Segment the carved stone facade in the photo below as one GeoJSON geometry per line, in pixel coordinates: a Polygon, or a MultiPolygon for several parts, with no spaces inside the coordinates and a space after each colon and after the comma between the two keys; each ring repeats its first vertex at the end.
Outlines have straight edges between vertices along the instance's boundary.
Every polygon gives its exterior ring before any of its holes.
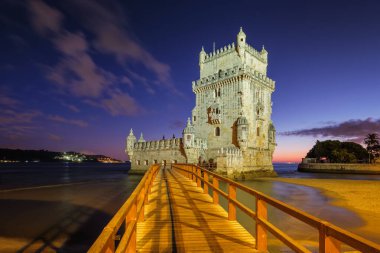
{"type": "Polygon", "coordinates": [[[236,42],[207,54],[202,47],[199,57],[200,78],[191,84],[196,97],[195,106],[183,132],[183,138],[146,142],[142,137],[137,141],[132,131],[128,137],[126,151],[131,161],[133,169],[145,169],[152,163],[186,162],[191,163],[209,162],[216,163],[218,172],[230,176],[235,176],[273,172],[272,157],[275,147],[275,129],[271,119],[272,108],[271,95],[275,88],[275,82],[266,76],[268,61],[268,53],[263,47],[261,51],[257,51],[246,43],[246,36],[241,28],[236,42]]]}

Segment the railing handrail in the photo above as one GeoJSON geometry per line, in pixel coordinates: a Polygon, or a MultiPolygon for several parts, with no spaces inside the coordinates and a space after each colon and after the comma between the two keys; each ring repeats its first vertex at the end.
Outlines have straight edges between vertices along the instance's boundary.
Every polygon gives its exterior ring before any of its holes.
{"type": "MultiPolygon", "coordinates": [[[[160,168],[160,165],[154,164],[146,171],[143,177],[137,186],[127,200],[109,222],[105,227],[88,251],[89,253],[106,252],[115,252],[115,245],[116,234],[124,222],[126,222],[125,231],[116,250],[116,252],[124,252],[133,239],[135,240],[137,219],[139,221],[143,220],[144,210],[144,206],[147,201],[148,194],[155,176],[160,168]]],[[[136,241],[131,246],[135,248],[136,241]]]]}
{"type": "MultiPolygon", "coordinates": [[[[208,187],[212,188],[214,192],[221,195],[227,199],[229,203],[229,207],[235,213],[234,209],[236,206],[252,218],[263,227],[274,235],[288,246],[297,252],[310,252],[310,251],[287,235],[282,231],[269,222],[266,218],[259,217],[257,213],[259,211],[256,206],[256,213],[236,199],[236,188],[237,188],[255,197],[257,206],[258,201],[263,201],[264,206],[266,203],[303,222],[319,230],[319,252],[339,252],[341,242],[346,244],[357,250],[364,252],[380,252],[380,245],[345,230],[289,205],[281,201],[220,175],[192,164],[172,164],[173,168],[181,170],[190,178],[194,178],[198,185],[201,186],[201,182],[208,187]],[[230,193],[227,193],[218,188],[219,182],[216,186],[208,181],[210,175],[218,180],[227,183],[229,190],[231,185],[235,196],[230,198],[230,193]],[[186,168],[191,167],[191,170],[178,167],[183,166],[186,168]],[[206,179],[201,176],[207,174],[206,179]]],[[[265,245],[264,250],[266,250],[266,231],[265,234],[265,245]]],[[[266,217],[266,206],[264,211],[266,217]]],[[[236,215],[231,217],[236,219],[236,215]]],[[[255,239],[260,241],[260,238],[255,239]]],[[[215,202],[215,196],[213,192],[215,202]]]]}

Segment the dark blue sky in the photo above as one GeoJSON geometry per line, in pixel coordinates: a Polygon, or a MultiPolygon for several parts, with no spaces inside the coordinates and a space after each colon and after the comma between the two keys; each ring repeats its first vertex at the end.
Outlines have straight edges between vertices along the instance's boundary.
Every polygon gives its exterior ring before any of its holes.
{"type": "Polygon", "coordinates": [[[0,147],[16,148],[48,149],[62,151],[72,150],[93,153],[101,153],[124,159],[125,138],[132,126],[138,136],[142,131],[146,139],[155,139],[174,134],[179,135],[194,105],[194,98],[190,82],[199,78],[198,56],[202,45],[210,52],[214,41],[218,48],[235,41],[240,25],[245,30],[248,43],[260,50],[263,44],[269,53],[268,76],[276,81],[276,90],[273,96],[273,118],[277,131],[278,146],[275,155],[275,161],[298,161],[317,139],[331,138],[361,141],[367,132],[380,132],[380,98],[380,1],[374,1],[193,1],[41,1],[6,1],[0,2],[0,27],[2,35],[0,41],[0,147]]]}

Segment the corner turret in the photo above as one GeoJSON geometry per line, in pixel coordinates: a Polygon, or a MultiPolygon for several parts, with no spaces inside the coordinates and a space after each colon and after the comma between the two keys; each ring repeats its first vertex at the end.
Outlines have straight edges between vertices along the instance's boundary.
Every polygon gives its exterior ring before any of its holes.
{"type": "Polygon", "coordinates": [[[145,141],[143,137],[143,133],[142,132],[138,141],[139,142],[145,142],[145,141]]]}
{"type": "Polygon", "coordinates": [[[240,30],[237,36],[237,51],[242,60],[244,60],[244,56],[246,44],[246,35],[243,31],[242,27],[240,27],[240,30]]]}
{"type": "Polygon", "coordinates": [[[265,62],[267,62],[268,58],[268,53],[264,47],[264,46],[263,44],[262,49],[260,52],[260,56],[261,55],[265,62]]]}
{"type": "Polygon", "coordinates": [[[206,51],[205,53],[204,48],[203,45],[200,53],[199,56],[199,64],[200,70],[202,70],[204,65],[204,62],[206,58],[206,51]]]}
{"type": "Polygon", "coordinates": [[[274,126],[272,122],[271,122],[268,129],[268,140],[269,144],[273,144],[276,145],[276,142],[275,137],[276,131],[274,126]]]}
{"type": "Polygon", "coordinates": [[[237,120],[237,140],[239,145],[242,150],[244,150],[247,148],[248,138],[248,128],[249,126],[247,118],[243,116],[240,116],[237,120]]]}
{"type": "Polygon", "coordinates": [[[134,143],[135,144],[137,139],[136,138],[134,135],[133,130],[131,127],[130,132],[127,138],[126,148],[125,151],[128,156],[131,161],[132,159],[134,147],[134,143]]]}
{"type": "Polygon", "coordinates": [[[185,148],[189,148],[193,147],[194,143],[195,135],[195,130],[192,124],[191,123],[190,118],[188,118],[187,125],[184,129],[183,132],[183,136],[184,144],[185,148]]]}

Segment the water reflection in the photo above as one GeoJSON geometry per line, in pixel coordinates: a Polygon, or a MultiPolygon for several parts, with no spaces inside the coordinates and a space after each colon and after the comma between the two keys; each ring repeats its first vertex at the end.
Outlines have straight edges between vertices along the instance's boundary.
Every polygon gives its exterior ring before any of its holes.
{"type": "Polygon", "coordinates": [[[23,164],[17,164],[0,167],[0,175],[2,179],[0,191],[0,223],[0,252],[85,252],[97,237],[103,228],[128,197],[141,179],[141,176],[129,175],[125,172],[129,169],[124,165],[113,166],[97,164],[82,164],[78,165],[68,164],[32,164],[28,167],[23,164]]]}

